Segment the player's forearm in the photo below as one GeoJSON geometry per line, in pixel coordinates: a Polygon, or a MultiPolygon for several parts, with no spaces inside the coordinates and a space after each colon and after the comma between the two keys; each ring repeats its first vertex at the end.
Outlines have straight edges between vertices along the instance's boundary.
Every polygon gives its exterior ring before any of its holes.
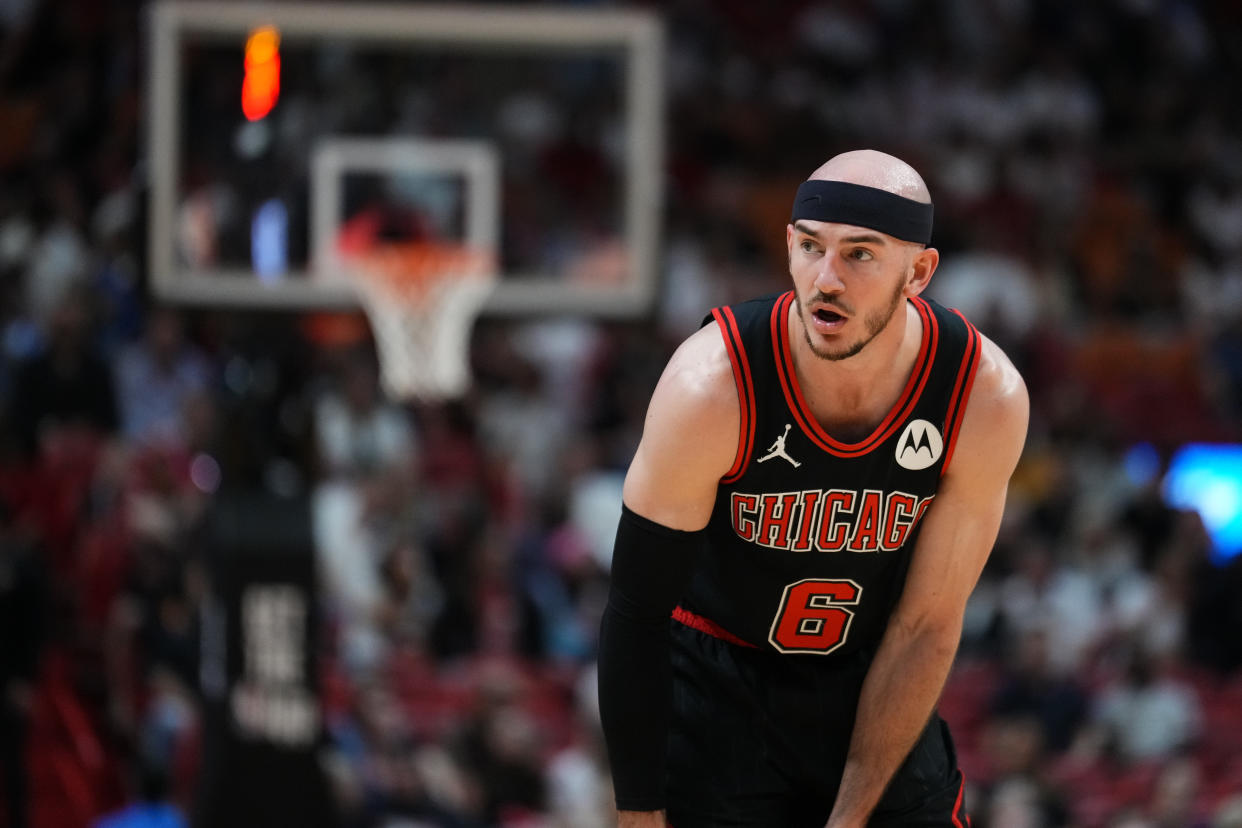
{"type": "Polygon", "coordinates": [[[863,684],[853,733],[839,792],[827,828],[862,828],[879,801],[892,777],[910,751],[929,719],[951,667],[960,635],[960,626],[911,628],[893,620],[863,684]]]}
{"type": "Polygon", "coordinates": [[[609,598],[601,624],[598,665],[600,713],[619,811],[656,812],[665,805],[667,732],[670,713],[672,677],[669,641],[669,617],[690,575],[703,534],[667,528],[623,508],[614,554],[609,598]]]}
{"type": "Polygon", "coordinates": [[[637,813],[656,810],[664,806],[666,749],[671,679],[667,624],[663,619],[656,627],[638,623],[609,604],[601,626],[599,669],[599,693],[601,724],[608,752],[618,810],[637,813]]]}

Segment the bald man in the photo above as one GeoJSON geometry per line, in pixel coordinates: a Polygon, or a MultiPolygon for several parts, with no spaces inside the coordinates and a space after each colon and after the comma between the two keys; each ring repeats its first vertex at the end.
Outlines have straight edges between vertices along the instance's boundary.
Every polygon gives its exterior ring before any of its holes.
{"type": "Polygon", "coordinates": [[[919,173],[898,159],[872,150],[836,155],[799,187],[786,233],[792,291],[714,310],[673,355],[650,401],[642,439],[627,475],[600,644],[600,700],[621,826],[793,828],[969,825],[949,731],[934,709],[959,643],[964,607],[996,538],[1010,478],[1025,440],[1029,403],[1023,381],[1003,353],[959,314],[920,297],[937,268],[930,195],[919,173]]]}

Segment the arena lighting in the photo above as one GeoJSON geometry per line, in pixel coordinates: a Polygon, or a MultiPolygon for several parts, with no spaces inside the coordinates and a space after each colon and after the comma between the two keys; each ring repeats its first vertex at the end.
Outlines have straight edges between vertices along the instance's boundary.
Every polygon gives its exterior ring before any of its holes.
{"type": "Polygon", "coordinates": [[[280,57],[279,53],[280,35],[274,26],[263,26],[253,30],[246,40],[244,62],[245,72],[241,95],[242,110],[246,118],[251,121],[259,120],[269,114],[277,101],[280,89],[280,57]]]}
{"type": "Polygon", "coordinates": [[[1181,447],[1172,458],[1163,482],[1163,494],[1167,503],[1175,508],[1193,509],[1200,514],[1213,543],[1213,560],[1220,565],[1242,552],[1242,444],[1192,444],[1181,447]]]}

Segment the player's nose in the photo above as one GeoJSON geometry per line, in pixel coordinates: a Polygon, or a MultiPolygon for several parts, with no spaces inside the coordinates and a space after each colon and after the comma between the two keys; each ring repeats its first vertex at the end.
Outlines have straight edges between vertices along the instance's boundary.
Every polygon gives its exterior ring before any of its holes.
{"type": "Polygon", "coordinates": [[[815,280],[813,286],[820,291],[829,295],[842,293],[845,286],[835,264],[835,256],[824,256],[820,261],[817,268],[815,280]]]}

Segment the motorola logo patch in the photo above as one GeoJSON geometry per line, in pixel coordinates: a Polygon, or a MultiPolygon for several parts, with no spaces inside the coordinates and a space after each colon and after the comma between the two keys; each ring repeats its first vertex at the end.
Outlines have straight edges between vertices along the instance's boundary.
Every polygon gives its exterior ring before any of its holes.
{"type": "Polygon", "coordinates": [[[897,443],[895,455],[896,462],[904,468],[915,471],[924,469],[932,465],[941,457],[943,450],[943,439],[937,427],[927,420],[916,419],[909,422],[903,431],[897,443]]]}

